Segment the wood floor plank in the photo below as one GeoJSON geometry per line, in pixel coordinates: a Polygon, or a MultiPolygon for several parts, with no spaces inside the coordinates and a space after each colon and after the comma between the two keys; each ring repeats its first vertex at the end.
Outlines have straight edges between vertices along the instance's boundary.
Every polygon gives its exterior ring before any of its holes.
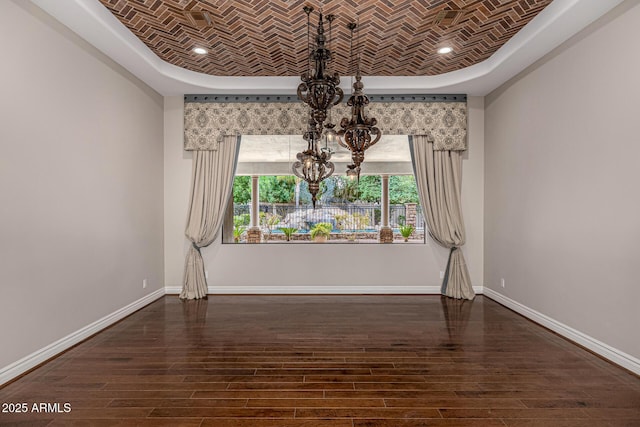
{"type": "Polygon", "coordinates": [[[590,420],[586,423],[584,419],[565,419],[557,420],[525,419],[507,419],[503,420],[508,427],[551,427],[549,426],[558,427],[613,427],[612,423],[600,420],[590,420]]]}
{"type": "Polygon", "coordinates": [[[466,419],[462,420],[446,419],[411,419],[407,420],[387,419],[353,419],[353,427],[505,427],[505,424],[500,419],[466,419]]]}
{"type": "Polygon", "coordinates": [[[190,399],[115,399],[110,402],[108,406],[111,408],[122,407],[120,408],[133,407],[150,407],[163,408],[167,407],[176,408],[205,407],[205,408],[216,407],[230,408],[231,407],[246,407],[248,399],[190,399]]]}
{"type": "MultiPolygon", "coordinates": [[[[612,419],[633,419],[640,420],[640,406],[633,408],[588,408],[582,409],[586,414],[593,418],[612,419]]],[[[640,422],[638,425],[640,426],[640,422]]]]}
{"type": "Polygon", "coordinates": [[[265,407],[278,408],[282,407],[289,408],[297,408],[320,407],[328,408],[351,407],[363,407],[368,408],[385,407],[385,403],[383,399],[298,399],[249,399],[246,407],[265,407]]]}
{"type": "Polygon", "coordinates": [[[480,391],[478,384],[471,382],[434,382],[412,383],[398,383],[390,382],[380,383],[371,382],[367,383],[354,383],[354,390],[395,391],[455,391],[459,390],[470,391],[480,391]]]}
{"type": "Polygon", "coordinates": [[[483,409],[471,409],[465,407],[463,408],[453,408],[440,409],[441,415],[445,418],[454,418],[458,419],[473,418],[501,418],[499,419],[514,418],[541,419],[548,421],[567,418],[574,419],[583,419],[583,422],[590,418],[588,414],[581,409],[572,408],[566,409],[559,409],[555,408],[545,409],[483,409]]]}
{"type": "Polygon", "coordinates": [[[192,376],[187,376],[184,381],[187,382],[225,382],[229,383],[240,382],[286,382],[299,383],[304,381],[304,376],[298,375],[259,376],[251,375],[240,376],[215,375],[196,375],[192,376]]]}
{"type": "Polygon", "coordinates": [[[215,417],[226,418],[294,418],[295,410],[292,408],[275,408],[271,407],[253,408],[210,408],[196,407],[194,408],[156,408],[150,413],[149,417],[196,417],[211,418],[215,417]]]}
{"type": "Polygon", "coordinates": [[[363,398],[381,398],[385,399],[394,398],[398,399],[411,398],[456,398],[457,394],[453,391],[431,390],[364,390],[342,391],[330,390],[325,392],[325,398],[340,398],[344,399],[363,398]]]}
{"type": "Polygon", "coordinates": [[[473,426],[478,427],[633,427],[640,426],[640,379],[479,295],[474,301],[459,301],[433,296],[384,296],[213,296],[207,300],[181,302],[177,297],[162,298],[12,383],[0,388],[0,402],[70,403],[70,413],[0,413],[0,426],[72,426],[357,427],[473,426]]]}
{"type": "Polygon", "coordinates": [[[391,376],[387,375],[315,375],[311,373],[308,375],[304,376],[304,382],[374,382],[378,383],[391,382],[424,382],[426,377],[419,375],[395,375],[391,376]]]}
{"type": "Polygon", "coordinates": [[[331,383],[323,382],[313,382],[315,383],[303,382],[299,383],[293,382],[235,382],[229,384],[227,388],[229,390],[281,390],[285,391],[294,390],[307,390],[311,391],[320,390],[353,390],[354,386],[353,383],[347,382],[335,382],[331,383]]]}
{"type": "Polygon", "coordinates": [[[411,407],[434,408],[525,408],[525,406],[519,399],[499,398],[465,398],[463,399],[455,398],[388,398],[384,400],[386,407],[411,407]]]}
{"type": "Polygon", "coordinates": [[[55,420],[46,426],[49,427],[135,427],[197,427],[201,425],[203,420],[202,418],[186,418],[167,418],[163,419],[155,418],[137,418],[117,420],[78,419],[76,420],[55,420]]]}
{"type": "Polygon", "coordinates": [[[225,419],[218,418],[214,419],[205,419],[202,423],[202,427],[352,427],[351,420],[340,419],[310,420],[299,419],[289,420],[281,419],[277,420],[269,419],[225,419]]]}
{"type": "Polygon", "coordinates": [[[312,418],[316,419],[335,418],[351,418],[349,419],[363,418],[372,419],[370,418],[383,419],[401,419],[416,418],[420,419],[429,418],[443,418],[437,409],[415,408],[296,408],[296,418],[312,418]]]}
{"type": "Polygon", "coordinates": [[[151,391],[157,390],[168,391],[192,391],[196,390],[201,391],[227,390],[230,383],[220,382],[193,383],[177,382],[116,382],[114,383],[107,383],[102,390],[108,391],[111,390],[128,390],[151,391]]]}
{"type": "Polygon", "coordinates": [[[308,399],[312,398],[317,399],[321,399],[325,397],[325,390],[227,390],[225,391],[195,391],[191,397],[193,399],[272,399],[276,398],[285,399],[308,399]]]}

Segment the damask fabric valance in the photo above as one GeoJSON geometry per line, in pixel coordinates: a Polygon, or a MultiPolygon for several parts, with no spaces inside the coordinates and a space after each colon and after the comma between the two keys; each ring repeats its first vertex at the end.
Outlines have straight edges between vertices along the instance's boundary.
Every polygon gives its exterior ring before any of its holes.
{"type": "MultiPolygon", "coordinates": [[[[184,123],[185,132],[184,139],[185,150],[216,150],[224,135],[302,135],[307,128],[308,108],[302,103],[207,103],[185,102],[184,123]]],[[[408,102],[374,102],[367,107],[367,116],[376,118],[383,135],[427,135],[434,143],[434,150],[449,150],[462,151],[466,150],[467,105],[463,102],[408,102]]],[[[341,117],[350,117],[350,108],[342,104],[332,108],[332,118],[338,130],[341,117]]]]}

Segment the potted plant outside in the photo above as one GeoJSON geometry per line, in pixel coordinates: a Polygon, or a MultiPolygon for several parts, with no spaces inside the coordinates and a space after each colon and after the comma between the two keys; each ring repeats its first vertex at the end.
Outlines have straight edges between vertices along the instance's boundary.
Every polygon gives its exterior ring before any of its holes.
{"type": "Polygon", "coordinates": [[[239,224],[235,224],[237,225],[234,225],[233,233],[234,241],[235,243],[239,243],[241,237],[244,232],[245,232],[246,228],[245,226],[239,224]]]}
{"type": "Polygon", "coordinates": [[[311,239],[315,242],[320,243],[326,242],[332,230],[332,224],[324,222],[320,222],[315,224],[311,230],[310,235],[311,239]]]}
{"type": "Polygon", "coordinates": [[[275,225],[277,225],[280,221],[280,216],[274,213],[266,213],[260,212],[259,217],[260,215],[260,223],[263,228],[263,235],[265,242],[269,241],[273,230],[275,225]]]}
{"type": "Polygon", "coordinates": [[[290,241],[293,234],[298,231],[298,228],[292,227],[280,227],[282,228],[278,228],[285,234],[286,241],[290,241]]]}
{"type": "Polygon", "coordinates": [[[411,236],[415,228],[411,225],[400,225],[399,229],[400,233],[404,239],[404,242],[408,242],[409,237],[411,236]]]}

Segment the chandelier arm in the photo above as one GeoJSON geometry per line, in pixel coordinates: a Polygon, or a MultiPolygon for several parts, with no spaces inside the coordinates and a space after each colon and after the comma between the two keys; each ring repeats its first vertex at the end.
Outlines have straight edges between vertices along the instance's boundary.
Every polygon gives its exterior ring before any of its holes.
{"type": "Polygon", "coordinates": [[[308,93],[308,89],[307,84],[304,82],[298,85],[297,91],[297,95],[299,99],[305,103],[307,103],[308,93]]]}
{"type": "Polygon", "coordinates": [[[302,165],[303,164],[299,161],[297,161],[292,164],[292,171],[296,177],[303,179],[305,178],[299,173],[297,169],[301,167],[302,165]]]}
{"type": "MultiPolygon", "coordinates": [[[[339,105],[342,101],[344,97],[344,93],[342,89],[340,87],[336,87],[336,92],[337,98],[333,104],[334,105],[339,105]]],[[[339,76],[338,78],[338,84],[339,82],[339,76]]]]}
{"type": "Polygon", "coordinates": [[[326,165],[327,165],[327,169],[329,169],[329,171],[325,177],[326,178],[330,177],[334,172],[335,168],[335,165],[331,162],[327,162],[326,165]]]}
{"type": "Polygon", "coordinates": [[[375,127],[374,127],[372,128],[371,129],[371,133],[376,135],[375,139],[370,142],[367,147],[368,148],[374,145],[381,139],[382,133],[379,128],[375,127]]]}

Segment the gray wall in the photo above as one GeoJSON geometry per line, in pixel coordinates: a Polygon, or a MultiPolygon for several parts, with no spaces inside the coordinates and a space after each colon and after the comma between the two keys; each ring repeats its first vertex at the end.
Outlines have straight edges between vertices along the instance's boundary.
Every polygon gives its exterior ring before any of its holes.
{"type": "Polygon", "coordinates": [[[27,2],[0,1],[0,38],[3,42],[0,72],[0,272],[0,368],[18,360],[164,286],[163,265],[163,98],[27,2]],[[145,277],[150,285],[142,290],[142,281],[145,277]]]}
{"type": "Polygon", "coordinates": [[[638,131],[640,87],[640,57],[637,44],[640,39],[640,2],[626,2],[485,99],[485,256],[484,285],[526,306],[635,357],[640,357],[639,313],[640,281],[637,268],[640,263],[640,201],[638,186],[640,182],[640,140],[638,131]],[[501,277],[505,279],[505,288],[500,285],[501,277]]]}

